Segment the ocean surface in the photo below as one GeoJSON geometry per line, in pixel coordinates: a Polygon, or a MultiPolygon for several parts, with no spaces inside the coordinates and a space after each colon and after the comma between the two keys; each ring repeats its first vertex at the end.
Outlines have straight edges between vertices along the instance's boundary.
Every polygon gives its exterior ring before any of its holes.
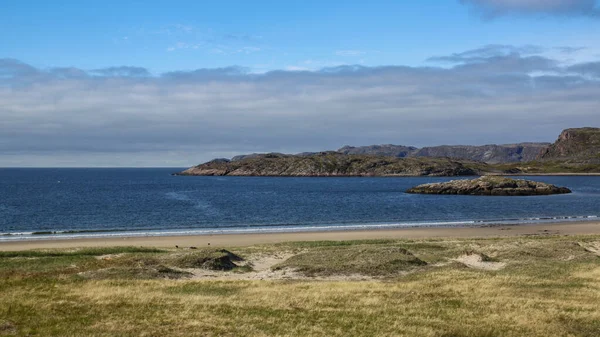
{"type": "Polygon", "coordinates": [[[566,195],[511,197],[412,195],[404,193],[406,189],[422,183],[446,181],[458,178],[315,178],[231,177],[184,177],[170,175],[182,168],[163,169],[7,169],[0,169],[0,241],[76,237],[125,236],[312,231],[319,230],[386,228],[423,226],[480,226],[503,224],[593,220],[600,215],[600,177],[556,177],[544,176],[527,178],[571,188],[574,193],[566,195]]]}

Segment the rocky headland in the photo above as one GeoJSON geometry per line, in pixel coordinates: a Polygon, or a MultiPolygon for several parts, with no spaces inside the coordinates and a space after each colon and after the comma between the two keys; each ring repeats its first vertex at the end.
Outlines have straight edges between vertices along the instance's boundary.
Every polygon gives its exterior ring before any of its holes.
{"type": "Polygon", "coordinates": [[[567,160],[573,162],[600,163],[600,128],[596,128],[586,127],[588,128],[567,129],[562,132],[554,143],[542,151],[536,159],[544,161],[549,160],[567,160]]]}
{"type": "Polygon", "coordinates": [[[562,132],[554,143],[542,150],[538,156],[532,161],[520,163],[504,164],[494,165],[496,169],[504,173],[515,174],[566,174],[570,173],[583,174],[596,174],[600,173],[600,128],[595,128],[587,127],[585,128],[577,128],[567,129],[562,132]]]}

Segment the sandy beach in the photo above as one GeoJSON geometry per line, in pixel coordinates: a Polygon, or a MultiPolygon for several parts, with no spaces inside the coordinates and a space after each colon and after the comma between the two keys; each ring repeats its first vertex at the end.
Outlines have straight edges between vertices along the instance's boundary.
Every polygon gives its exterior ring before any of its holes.
{"type": "Polygon", "coordinates": [[[246,234],[197,235],[187,236],[156,236],[112,238],[58,239],[4,242],[0,242],[0,251],[11,251],[33,249],[91,247],[128,246],[163,247],[173,247],[177,245],[181,247],[231,247],[297,241],[346,240],[375,239],[411,239],[434,238],[461,238],[526,236],[531,235],[577,235],[600,234],[600,222],[565,222],[561,223],[513,225],[482,227],[426,228],[409,228],[386,230],[368,230],[313,232],[246,234]]]}

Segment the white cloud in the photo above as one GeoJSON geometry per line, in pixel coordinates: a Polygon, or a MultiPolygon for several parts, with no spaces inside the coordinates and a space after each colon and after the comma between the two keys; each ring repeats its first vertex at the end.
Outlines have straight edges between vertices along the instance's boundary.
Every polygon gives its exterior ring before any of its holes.
{"type": "MultiPolygon", "coordinates": [[[[448,68],[430,67],[422,68],[395,66],[383,67],[341,66],[309,72],[303,64],[283,70],[254,75],[243,68],[202,69],[153,75],[138,67],[112,67],[91,72],[73,68],[41,70],[16,60],[0,59],[0,153],[0,165],[29,165],[48,166],[65,164],[126,166],[145,165],[187,166],[211,159],[238,153],[271,151],[294,152],[334,149],[344,144],[361,145],[380,143],[395,143],[418,146],[451,143],[503,143],[523,141],[552,141],[561,129],[574,126],[600,126],[598,93],[600,89],[600,62],[590,62],[564,67],[554,60],[535,55],[493,54],[484,57],[480,54],[475,62],[469,60],[448,68]]],[[[455,55],[472,57],[474,53],[456,53],[455,55]]]]}

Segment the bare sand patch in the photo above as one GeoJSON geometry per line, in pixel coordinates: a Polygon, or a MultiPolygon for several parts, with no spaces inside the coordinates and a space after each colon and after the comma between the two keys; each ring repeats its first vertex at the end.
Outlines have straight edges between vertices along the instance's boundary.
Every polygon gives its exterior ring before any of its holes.
{"type": "Polygon", "coordinates": [[[580,241],[579,245],[584,248],[587,252],[592,253],[598,256],[600,256],[600,242],[597,241],[595,242],[581,243],[580,241]]]}
{"type": "Polygon", "coordinates": [[[506,265],[506,263],[500,262],[489,261],[487,257],[482,254],[472,253],[468,253],[452,260],[461,263],[470,268],[493,271],[503,269],[506,265]]]}
{"type": "Polygon", "coordinates": [[[0,324],[0,335],[15,335],[17,334],[17,330],[16,325],[9,321],[5,321],[1,323],[0,324]]]}
{"type": "Polygon", "coordinates": [[[198,279],[233,280],[270,280],[295,279],[302,276],[290,270],[286,271],[280,270],[275,271],[271,269],[274,265],[286,260],[295,254],[287,253],[280,253],[278,254],[256,254],[247,258],[242,262],[238,262],[238,267],[251,269],[250,271],[242,272],[229,271],[227,272],[195,268],[182,269],[193,274],[192,279],[198,279]]]}
{"type": "Polygon", "coordinates": [[[120,254],[107,254],[96,256],[94,257],[98,260],[112,260],[116,258],[122,257],[124,254],[122,253],[118,253],[120,254]]]}
{"type": "Polygon", "coordinates": [[[296,254],[290,253],[280,253],[276,254],[256,254],[249,257],[243,262],[237,265],[242,268],[248,267],[252,270],[243,272],[227,271],[228,272],[203,269],[191,268],[181,270],[192,274],[192,279],[230,280],[305,280],[328,281],[355,281],[372,280],[373,277],[358,274],[344,275],[312,276],[305,275],[291,268],[274,269],[273,267],[278,264],[285,261],[296,254]]]}

